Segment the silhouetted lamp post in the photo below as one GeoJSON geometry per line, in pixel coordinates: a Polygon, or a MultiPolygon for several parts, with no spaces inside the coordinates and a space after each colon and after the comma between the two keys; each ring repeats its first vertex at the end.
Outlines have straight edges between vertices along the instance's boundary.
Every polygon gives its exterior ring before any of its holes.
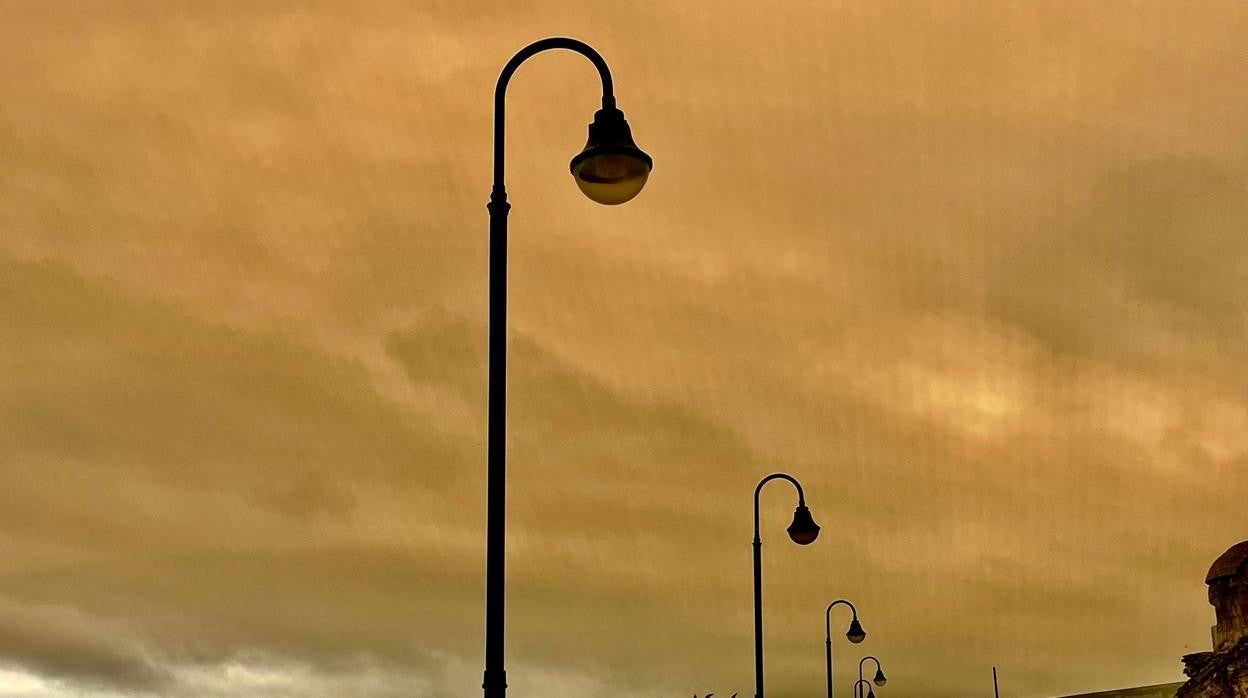
{"type": "Polygon", "coordinates": [[[825,639],[826,661],[826,685],[828,698],[833,698],[833,676],[832,643],[830,635],[830,615],[833,608],[838,605],[848,606],[852,613],[852,619],[847,629],[846,636],[851,643],[857,644],[862,642],[866,637],[866,633],[859,621],[855,606],[846,599],[839,599],[829,604],[825,610],[825,639]]]}
{"type": "Polygon", "coordinates": [[[627,202],[639,193],[646,181],[653,161],[635,145],[622,112],[616,108],[611,75],[603,58],[587,44],[571,38],[546,38],[522,48],[502,69],[495,90],[493,190],[487,207],[490,218],[489,241],[489,348],[487,401],[487,528],[485,662],[483,687],[485,698],[504,698],[507,684],[504,663],[505,584],[505,508],[507,241],[507,215],[509,211],[504,185],[505,91],[514,72],[528,58],[551,49],[571,50],[589,59],[600,75],[602,86],[602,108],[594,114],[585,148],[571,159],[570,170],[580,190],[594,202],[611,205],[627,202]]]}
{"type": "Polygon", "coordinates": [[[775,473],[764,477],[757,485],[754,494],[753,580],[754,603],[756,698],[764,698],[764,687],[762,631],[761,562],[761,541],[759,533],[759,495],[764,485],[773,479],[785,479],[796,488],[798,495],[798,505],[795,510],[793,521],[787,529],[790,538],[799,545],[807,545],[816,540],[820,529],[805,504],[804,493],[799,482],[789,474],[775,473]]]}
{"type": "Polygon", "coordinates": [[[869,682],[859,678],[854,685],[854,690],[855,698],[863,698],[860,688],[861,684],[867,686],[868,691],[865,698],[876,698],[869,682]]]}
{"type": "Polygon", "coordinates": [[[887,678],[882,671],[882,667],[878,659],[873,656],[866,656],[861,658],[858,667],[858,679],[863,681],[863,666],[866,661],[870,660],[874,662],[877,668],[876,673],[872,680],[875,685],[881,687],[887,684],[887,678]]]}

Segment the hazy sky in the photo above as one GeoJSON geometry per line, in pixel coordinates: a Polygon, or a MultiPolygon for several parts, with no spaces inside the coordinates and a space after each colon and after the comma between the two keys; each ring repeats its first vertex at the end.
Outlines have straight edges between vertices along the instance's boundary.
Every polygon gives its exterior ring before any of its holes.
{"type": "Polygon", "coordinates": [[[991,696],[991,665],[999,665],[1003,695],[1024,698],[1181,680],[1179,655],[1210,648],[1204,570],[1221,551],[1248,536],[1248,89],[1248,3],[1207,1],[747,2],[49,2],[0,0],[0,696],[463,697],[480,695],[483,613],[486,234],[493,82],[512,53],[542,36],[571,35],[593,44],[613,67],[619,103],[656,167],[645,192],[624,207],[599,207],[582,197],[566,171],[601,95],[594,70],[577,55],[553,52],[526,63],[511,85],[508,156],[512,246],[509,678],[513,698],[751,695],[751,491],[760,477],[781,469],[801,478],[823,535],[807,549],[786,540],[792,491],[769,487],[763,502],[769,696],[823,696],[823,606],[842,595],[856,601],[870,638],[851,650],[837,614],[837,688],[848,696],[857,657],[876,653],[891,678],[879,698],[991,696]]]}

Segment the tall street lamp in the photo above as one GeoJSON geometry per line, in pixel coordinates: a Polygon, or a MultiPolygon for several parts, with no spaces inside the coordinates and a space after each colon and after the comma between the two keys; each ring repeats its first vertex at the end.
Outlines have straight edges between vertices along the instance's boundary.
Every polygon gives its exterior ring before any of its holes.
{"type": "Polygon", "coordinates": [[[829,604],[825,610],[825,632],[826,676],[827,698],[833,698],[833,676],[832,643],[830,635],[830,615],[833,608],[838,605],[848,606],[852,613],[852,619],[847,629],[846,636],[851,643],[857,644],[862,642],[866,637],[866,633],[859,621],[855,606],[846,599],[839,599],[829,604]]]}
{"type": "Polygon", "coordinates": [[[799,545],[807,545],[815,541],[820,530],[805,503],[803,489],[796,479],[786,473],[776,473],[764,477],[758,484],[754,492],[753,582],[754,602],[754,639],[756,687],[755,698],[764,698],[764,682],[762,636],[761,559],[761,541],[759,533],[759,495],[764,485],[775,479],[785,479],[797,489],[798,502],[792,522],[787,529],[790,538],[799,545]]]}
{"type": "Polygon", "coordinates": [[[507,257],[507,215],[510,208],[504,188],[505,92],[513,73],[526,60],[539,53],[553,49],[571,50],[587,58],[596,67],[602,82],[602,108],[594,114],[585,148],[570,161],[571,172],[580,190],[594,202],[611,205],[623,203],[637,195],[646,182],[653,160],[635,145],[622,112],[616,108],[611,75],[605,61],[593,48],[576,39],[557,37],[537,41],[518,51],[502,69],[495,89],[493,188],[487,208],[490,216],[489,239],[489,273],[487,427],[487,512],[485,666],[483,685],[485,698],[504,698],[507,684],[504,663],[505,590],[506,361],[507,257]]]}
{"type": "Polygon", "coordinates": [[[863,681],[863,666],[866,661],[870,660],[875,663],[877,670],[875,675],[872,680],[875,685],[881,687],[887,684],[887,678],[882,671],[882,667],[878,659],[873,656],[866,656],[861,658],[858,667],[858,679],[863,681]]]}

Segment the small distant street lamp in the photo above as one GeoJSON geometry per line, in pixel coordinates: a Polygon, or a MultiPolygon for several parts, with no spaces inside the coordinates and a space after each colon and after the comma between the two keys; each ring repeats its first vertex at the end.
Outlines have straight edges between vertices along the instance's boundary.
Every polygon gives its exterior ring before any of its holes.
{"type": "Polygon", "coordinates": [[[596,67],[602,82],[602,108],[594,114],[585,148],[571,160],[570,169],[579,189],[594,202],[610,205],[624,203],[640,193],[652,166],[652,159],[635,145],[622,112],[616,108],[611,75],[605,61],[593,48],[576,39],[557,37],[540,40],[521,49],[503,68],[495,89],[493,186],[489,204],[489,270],[487,426],[487,504],[485,665],[483,685],[485,698],[505,698],[507,684],[504,663],[505,590],[506,421],[507,277],[507,216],[510,208],[504,187],[505,95],[510,78],[522,63],[538,53],[554,49],[571,50],[587,58],[596,67]]]}
{"type": "Polygon", "coordinates": [[[858,667],[858,679],[863,680],[863,666],[866,661],[870,660],[874,662],[877,668],[876,673],[872,680],[875,685],[881,687],[887,684],[887,678],[882,671],[882,667],[877,657],[871,656],[864,656],[860,661],[858,667]]]}
{"type": "Polygon", "coordinates": [[[764,674],[763,669],[761,571],[761,541],[759,533],[759,495],[764,485],[775,479],[785,479],[797,489],[798,501],[792,522],[787,529],[790,538],[799,545],[807,545],[815,541],[818,536],[820,528],[815,522],[805,503],[803,488],[796,479],[786,473],[775,473],[764,477],[757,485],[754,494],[753,582],[754,600],[754,642],[756,687],[755,698],[764,698],[764,674]]]}
{"type": "Polygon", "coordinates": [[[830,615],[833,608],[838,605],[848,606],[852,613],[852,619],[846,633],[847,639],[852,643],[857,644],[862,642],[866,637],[866,633],[859,621],[855,606],[846,599],[839,599],[829,604],[825,610],[825,632],[826,676],[827,698],[833,698],[833,676],[832,645],[830,629],[830,615]]]}
{"type": "Polygon", "coordinates": [[[875,698],[875,694],[871,688],[870,682],[859,678],[854,685],[854,692],[855,698],[875,698]],[[860,686],[866,685],[868,691],[865,697],[862,695],[860,686]]]}

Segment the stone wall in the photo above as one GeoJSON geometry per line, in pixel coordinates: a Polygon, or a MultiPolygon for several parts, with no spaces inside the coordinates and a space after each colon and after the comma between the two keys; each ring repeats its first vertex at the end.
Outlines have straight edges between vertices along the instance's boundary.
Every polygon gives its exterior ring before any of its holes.
{"type": "Polygon", "coordinates": [[[1067,696],[1062,698],[1175,698],[1177,689],[1184,684],[1178,683],[1156,685],[1090,693],[1067,696]]]}
{"type": "Polygon", "coordinates": [[[1248,698],[1248,540],[1230,548],[1214,562],[1206,578],[1209,589],[1209,601],[1214,606],[1217,623],[1212,630],[1213,651],[1187,655],[1183,658],[1184,672],[1190,679],[1177,691],[1176,698],[1248,698]]]}
{"type": "Polygon", "coordinates": [[[1209,590],[1210,601],[1216,609],[1217,624],[1213,630],[1213,646],[1215,651],[1226,651],[1248,636],[1248,574],[1242,574],[1221,578],[1210,585],[1209,590]]]}
{"type": "Polygon", "coordinates": [[[1192,678],[1177,691],[1176,698],[1248,698],[1248,638],[1244,638],[1228,650],[1221,652],[1205,652],[1184,656],[1185,667],[1184,671],[1192,678]]]}

